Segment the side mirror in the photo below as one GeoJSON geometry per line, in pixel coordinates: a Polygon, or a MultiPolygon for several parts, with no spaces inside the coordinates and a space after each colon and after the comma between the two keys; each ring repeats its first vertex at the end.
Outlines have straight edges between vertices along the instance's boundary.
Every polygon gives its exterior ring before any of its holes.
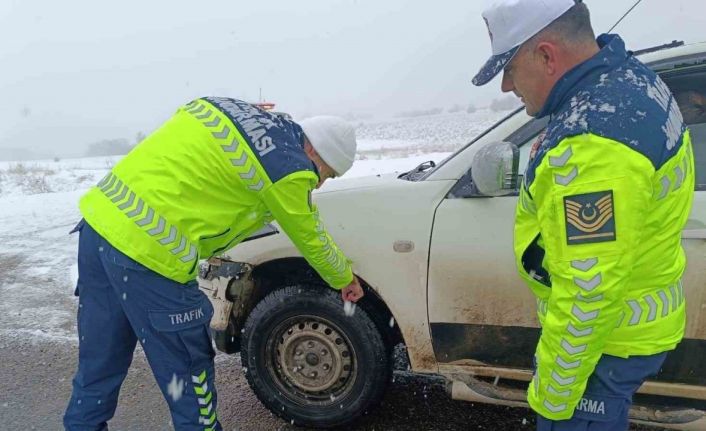
{"type": "Polygon", "coordinates": [[[471,174],[473,182],[478,191],[487,196],[501,196],[516,193],[519,186],[519,178],[518,174],[519,166],[519,150],[517,146],[508,142],[495,142],[482,147],[475,155],[472,163],[471,174]]]}

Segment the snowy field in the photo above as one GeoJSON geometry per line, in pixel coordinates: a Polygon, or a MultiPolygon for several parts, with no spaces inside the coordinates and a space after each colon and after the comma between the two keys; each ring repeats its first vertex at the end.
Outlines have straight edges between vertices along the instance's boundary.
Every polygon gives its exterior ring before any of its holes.
{"type": "MultiPolygon", "coordinates": [[[[95,158],[17,162],[0,162],[0,338],[19,338],[36,341],[47,339],[75,342],[75,320],[76,300],[73,294],[77,276],[76,260],[77,236],[67,234],[80,218],[77,203],[81,195],[104,176],[120,157],[95,158]]],[[[507,113],[479,111],[472,114],[460,113],[414,118],[361,123],[356,125],[359,145],[359,157],[345,178],[406,171],[427,160],[439,161],[471,139],[507,113]]]]}

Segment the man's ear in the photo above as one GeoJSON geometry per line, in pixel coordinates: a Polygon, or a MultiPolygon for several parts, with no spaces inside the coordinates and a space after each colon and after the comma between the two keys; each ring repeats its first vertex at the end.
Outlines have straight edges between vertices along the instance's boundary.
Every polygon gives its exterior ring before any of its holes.
{"type": "Polygon", "coordinates": [[[535,54],[541,63],[545,70],[548,75],[553,76],[558,72],[559,66],[557,62],[558,58],[558,53],[557,46],[549,42],[540,42],[535,49],[535,54]]]}
{"type": "Polygon", "coordinates": [[[309,141],[305,136],[304,145],[304,150],[306,155],[311,159],[312,159],[318,155],[318,154],[309,141]]]}

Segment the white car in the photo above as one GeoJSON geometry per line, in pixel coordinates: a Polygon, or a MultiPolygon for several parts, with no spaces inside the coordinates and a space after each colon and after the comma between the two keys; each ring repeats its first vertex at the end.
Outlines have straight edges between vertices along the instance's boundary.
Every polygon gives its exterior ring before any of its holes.
{"type": "MultiPolygon", "coordinates": [[[[339,294],[328,288],[305,261],[285,234],[270,226],[226,254],[202,266],[200,284],[222,311],[215,337],[218,348],[229,353],[240,351],[248,381],[259,398],[272,412],[299,425],[322,427],[338,426],[354,420],[379,401],[391,376],[391,351],[396,344],[405,343],[412,372],[443,375],[448,381],[448,392],[453,399],[526,407],[526,387],[532,375],[531,362],[539,335],[535,299],[517,275],[512,250],[516,193],[500,197],[485,196],[470,174],[471,165],[487,166],[489,145],[503,140],[519,147],[519,172],[524,172],[530,146],[548,121],[532,119],[520,108],[436,166],[426,164],[404,174],[334,181],[315,194],[315,201],[331,235],[353,263],[354,271],[365,285],[366,295],[353,310],[344,310],[339,294]]],[[[682,236],[689,267],[683,279],[688,305],[688,324],[684,341],[669,356],[659,376],[641,386],[631,413],[631,420],[678,429],[706,430],[706,175],[706,123],[691,124],[696,164],[697,183],[693,210],[682,236]]],[[[706,43],[687,45],[674,43],[643,52],[640,58],[660,74],[675,94],[693,90],[706,96],[706,43]]]]}

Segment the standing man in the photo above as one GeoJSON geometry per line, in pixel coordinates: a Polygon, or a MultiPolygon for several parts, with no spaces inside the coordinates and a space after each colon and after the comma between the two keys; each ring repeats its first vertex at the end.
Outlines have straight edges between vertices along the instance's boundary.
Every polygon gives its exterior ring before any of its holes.
{"type": "Polygon", "coordinates": [[[523,99],[528,114],[537,118],[549,116],[548,128],[532,149],[517,209],[514,241],[518,269],[542,305],[538,313],[542,331],[535,355],[536,371],[528,390],[528,403],[538,413],[538,430],[585,430],[622,431],[628,428],[628,411],[634,393],[648,376],[658,373],[668,351],[673,350],[683,337],[685,326],[685,306],[681,280],[686,258],[679,239],[691,208],[694,186],[694,167],[690,140],[675,99],[663,81],[628,52],[621,37],[607,34],[595,39],[586,5],[572,0],[500,0],[483,13],[492,41],[493,55],[472,82],[482,86],[503,70],[502,92],[512,92],[523,99]]]}
{"type": "Polygon", "coordinates": [[[344,174],[352,165],[357,144],[352,126],[337,117],[315,117],[296,123],[266,112],[238,99],[202,97],[180,108],[175,115],[119,162],[104,179],[82,197],[79,249],[78,315],[79,363],[73,382],[73,393],[64,417],[66,430],[104,430],[115,411],[120,387],[130,365],[136,343],[139,339],[158,384],[166,398],[176,430],[221,430],[216,414],[213,352],[209,330],[213,308],[195,281],[198,260],[227,251],[271,220],[276,220],[314,269],[335,289],[342,289],[343,300],[356,301],[364,295],[347,259],[321,225],[317,208],[311,204],[311,192],[329,178],[344,174]]]}

